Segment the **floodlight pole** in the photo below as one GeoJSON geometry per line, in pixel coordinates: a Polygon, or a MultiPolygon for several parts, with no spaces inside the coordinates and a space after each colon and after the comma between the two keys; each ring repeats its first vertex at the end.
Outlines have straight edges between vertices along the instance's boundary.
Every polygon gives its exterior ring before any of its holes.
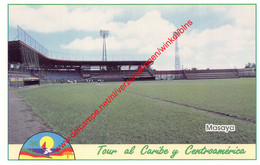
{"type": "Polygon", "coordinates": [[[179,50],[178,43],[178,39],[176,40],[175,49],[175,70],[181,70],[181,68],[180,65],[181,67],[180,61],[179,50]]]}
{"type": "Polygon", "coordinates": [[[103,39],[103,48],[102,57],[102,61],[107,61],[107,57],[106,46],[106,37],[108,37],[109,33],[109,31],[107,30],[100,30],[100,35],[103,39]]]}

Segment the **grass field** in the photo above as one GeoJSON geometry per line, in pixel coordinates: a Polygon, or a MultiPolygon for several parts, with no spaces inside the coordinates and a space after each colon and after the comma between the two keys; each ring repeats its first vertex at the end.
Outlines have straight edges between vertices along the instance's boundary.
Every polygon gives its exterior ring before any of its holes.
{"type": "MultiPolygon", "coordinates": [[[[256,120],[256,86],[254,78],[246,79],[233,79],[178,81],[139,81],[133,83],[110,104],[106,108],[101,114],[82,131],[77,136],[72,143],[87,144],[100,144],[104,143],[111,144],[130,144],[128,143],[143,144],[151,143],[158,144],[195,143],[255,143],[256,139],[256,127],[254,123],[256,120]],[[205,123],[236,125],[236,131],[228,133],[219,132],[205,132],[205,123]],[[201,108],[211,112],[219,112],[228,116],[233,116],[234,119],[197,110],[196,108],[201,108]],[[158,99],[173,101],[178,104],[163,101],[158,99]],[[153,98],[143,97],[145,96],[152,96],[153,98]],[[195,107],[195,109],[188,107],[189,106],[195,107]],[[249,121],[245,122],[241,119],[249,121]]],[[[111,83],[67,84],[63,84],[47,86],[19,92],[19,95],[24,98],[27,103],[54,131],[66,137],[69,136],[70,132],[97,108],[111,92],[114,88],[118,88],[123,82],[110,82],[111,83]]]]}

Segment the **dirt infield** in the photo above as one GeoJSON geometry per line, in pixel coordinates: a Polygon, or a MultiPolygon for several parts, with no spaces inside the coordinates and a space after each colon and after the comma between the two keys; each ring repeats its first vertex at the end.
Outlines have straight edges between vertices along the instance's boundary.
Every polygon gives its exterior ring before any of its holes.
{"type": "Polygon", "coordinates": [[[23,144],[28,138],[37,133],[45,131],[52,131],[52,129],[47,126],[42,119],[37,116],[32,110],[24,101],[23,99],[19,97],[16,93],[17,92],[21,90],[25,90],[38,87],[39,86],[35,86],[33,87],[29,87],[18,89],[9,89],[9,97],[8,118],[8,143],[11,144],[23,144]]]}

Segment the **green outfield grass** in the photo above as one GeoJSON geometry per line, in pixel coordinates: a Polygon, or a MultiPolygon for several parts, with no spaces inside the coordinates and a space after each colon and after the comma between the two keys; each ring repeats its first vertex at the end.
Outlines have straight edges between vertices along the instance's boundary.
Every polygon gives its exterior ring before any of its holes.
{"type": "Polygon", "coordinates": [[[176,102],[181,104],[190,105],[196,107],[201,108],[212,111],[219,112],[232,116],[235,116],[242,119],[246,119],[255,122],[256,118],[256,85],[255,78],[246,78],[244,79],[222,79],[183,81],[180,83],[171,84],[172,81],[165,82],[164,84],[158,83],[153,83],[153,85],[149,85],[141,83],[135,83],[135,85],[129,87],[127,90],[131,91],[145,95],[163,99],[176,102]]]}
{"type": "MultiPolygon", "coordinates": [[[[72,143],[90,144],[88,143],[99,144],[103,143],[116,144],[139,143],[139,144],[156,143],[161,144],[188,143],[255,143],[256,133],[256,125],[196,110],[191,108],[137,95],[129,92],[139,93],[145,95],[172,101],[179,103],[222,113],[251,121],[255,121],[256,108],[255,87],[255,79],[224,79],[222,80],[171,81],[142,81],[133,83],[110,104],[106,108],[101,114],[82,131],[78,134],[72,143]],[[205,132],[204,128],[206,123],[236,125],[236,131],[228,133],[213,133],[205,132]]],[[[62,84],[42,87],[19,92],[19,95],[24,98],[27,103],[54,131],[66,137],[69,136],[70,132],[97,108],[111,92],[114,88],[118,88],[123,82],[110,82],[112,83],[68,84],[62,84]]]]}

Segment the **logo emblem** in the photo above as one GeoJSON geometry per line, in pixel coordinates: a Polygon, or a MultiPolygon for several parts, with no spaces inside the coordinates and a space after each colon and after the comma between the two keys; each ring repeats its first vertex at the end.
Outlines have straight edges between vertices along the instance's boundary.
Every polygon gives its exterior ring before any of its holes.
{"type": "Polygon", "coordinates": [[[64,143],[66,140],[61,136],[55,133],[51,132],[43,132],[36,134],[31,137],[26,141],[22,147],[20,152],[19,157],[20,160],[25,159],[29,160],[32,159],[45,159],[49,160],[56,159],[75,159],[75,155],[73,150],[70,144],[68,143],[64,143]],[[64,145],[63,147],[58,146],[61,144],[65,144],[64,145]]]}

